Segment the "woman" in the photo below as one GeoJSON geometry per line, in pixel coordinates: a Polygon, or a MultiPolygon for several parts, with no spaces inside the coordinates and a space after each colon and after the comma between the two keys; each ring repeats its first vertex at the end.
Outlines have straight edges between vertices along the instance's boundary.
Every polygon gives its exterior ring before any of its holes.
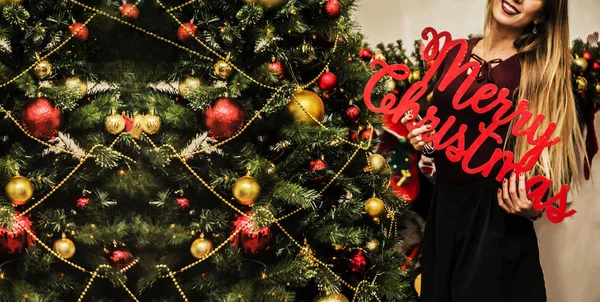
{"type": "MultiPolygon", "coordinates": [[[[567,0],[488,0],[483,38],[468,41],[469,49],[464,62],[477,61],[482,65],[480,74],[463,99],[469,98],[484,84],[493,83],[500,88],[507,88],[513,92],[512,101],[526,99],[530,101],[528,110],[536,114],[544,114],[546,118],[539,129],[545,129],[549,121],[557,123],[555,135],[561,137],[562,141],[546,150],[540,158],[535,168],[523,175],[507,175],[502,183],[495,182],[494,176],[498,174],[501,162],[488,177],[464,173],[459,163],[450,162],[443,152],[434,152],[437,176],[423,242],[422,269],[422,302],[546,302],[544,279],[539,260],[537,240],[532,221],[544,214],[534,209],[527,198],[524,184],[526,179],[535,175],[543,175],[553,180],[552,191],[557,192],[561,184],[573,181],[577,186],[582,180],[582,168],[585,162],[584,140],[577,122],[577,115],[569,72],[571,63],[567,0]]],[[[478,114],[470,109],[455,110],[451,105],[454,94],[467,75],[463,73],[443,93],[435,87],[432,104],[439,109],[437,116],[443,121],[450,115],[456,116],[457,120],[449,134],[457,130],[460,124],[468,125],[465,143],[467,147],[479,134],[477,126],[482,122],[489,124],[494,113],[478,114]]],[[[523,137],[509,137],[510,124],[498,129],[496,133],[504,139],[502,145],[490,139],[485,142],[471,162],[471,166],[476,167],[488,161],[496,148],[510,148],[518,160],[530,147],[523,137]]],[[[434,130],[424,126],[411,131],[409,137],[411,143],[419,152],[425,147],[420,135],[434,130]]],[[[456,55],[456,50],[445,58],[439,75],[440,79],[456,55]]],[[[413,122],[414,116],[410,115],[402,119],[402,123],[413,122]]]]}

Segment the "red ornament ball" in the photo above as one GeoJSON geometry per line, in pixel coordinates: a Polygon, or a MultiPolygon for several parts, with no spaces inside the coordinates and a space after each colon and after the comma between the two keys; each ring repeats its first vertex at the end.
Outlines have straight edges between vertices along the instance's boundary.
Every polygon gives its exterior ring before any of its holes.
{"type": "Polygon", "coordinates": [[[268,67],[269,71],[279,78],[282,78],[284,75],[284,70],[282,65],[281,62],[275,60],[267,65],[269,66],[268,67]]]}
{"type": "Polygon", "coordinates": [[[371,129],[364,129],[360,132],[360,136],[362,140],[367,140],[371,138],[371,135],[373,136],[373,139],[377,138],[377,132],[373,130],[371,134],[371,129]]]}
{"type": "Polygon", "coordinates": [[[351,106],[347,108],[345,113],[348,120],[352,122],[353,123],[357,123],[360,115],[361,110],[360,109],[357,105],[351,105],[351,106]]]}
{"type": "Polygon", "coordinates": [[[327,164],[324,160],[318,159],[317,159],[310,162],[310,171],[318,171],[323,170],[327,168],[327,164]]]}
{"type": "Polygon", "coordinates": [[[76,22],[69,26],[69,29],[72,35],[76,38],[82,41],[84,41],[88,39],[89,32],[87,27],[83,24],[78,22],[76,22]]]}
{"type": "Polygon", "coordinates": [[[326,15],[330,18],[336,18],[340,16],[342,12],[342,4],[337,0],[328,0],[325,4],[325,11],[326,15]]]}
{"type": "Polygon", "coordinates": [[[110,258],[111,260],[115,265],[118,269],[122,269],[128,265],[132,262],[133,257],[131,253],[127,251],[117,250],[116,250],[111,253],[110,258]]]}
{"type": "Polygon", "coordinates": [[[588,63],[592,63],[594,60],[594,58],[592,52],[588,50],[584,50],[582,54],[582,56],[588,63]]]}
{"type": "Polygon", "coordinates": [[[242,126],[244,122],[244,112],[240,105],[234,100],[226,97],[222,97],[216,101],[213,105],[205,110],[204,117],[204,122],[209,131],[210,135],[217,138],[228,138],[235,134],[242,126]]]}
{"type": "Polygon", "coordinates": [[[90,200],[91,199],[86,197],[82,197],[78,199],[76,205],[78,208],[83,209],[89,204],[90,200]]]}
{"type": "Polygon", "coordinates": [[[22,228],[27,228],[33,233],[32,227],[32,223],[27,216],[21,216],[16,219],[13,223],[12,228],[8,228],[0,227],[0,252],[6,251],[10,254],[22,251],[23,248],[27,246],[32,246],[34,243],[34,239],[27,234],[22,228]]]}
{"type": "Polygon", "coordinates": [[[178,28],[177,32],[177,36],[180,41],[184,41],[190,38],[196,34],[197,26],[190,22],[186,23],[185,23],[178,28]]]}
{"type": "Polygon", "coordinates": [[[133,119],[126,115],[122,115],[123,118],[125,122],[125,132],[129,133],[132,129],[134,124],[133,123],[133,119]]]}
{"type": "MultiPolygon", "coordinates": [[[[244,228],[237,236],[233,238],[233,243],[244,249],[245,252],[249,252],[255,254],[264,251],[268,250],[270,248],[269,243],[271,239],[272,235],[270,227],[264,227],[254,231],[253,223],[246,216],[240,215],[234,223],[234,228],[233,232],[240,228],[244,228]]],[[[245,213],[249,214],[250,212],[245,213]]]]}
{"type": "Polygon", "coordinates": [[[122,16],[127,17],[133,19],[138,19],[139,15],[139,11],[137,7],[136,6],[132,4],[126,3],[127,4],[123,4],[120,8],[120,11],[122,15],[122,16]]]}
{"type": "Polygon", "coordinates": [[[21,118],[22,125],[34,136],[41,139],[47,139],[56,135],[62,122],[62,113],[60,109],[56,107],[49,101],[45,98],[36,98],[26,103],[22,111],[21,118]]]}
{"type": "Polygon", "coordinates": [[[358,57],[364,61],[369,61],[371,60],[373,56],[372,51],[368,48],[364,48],[360,50],[358,54],[358,57]]]}
{"type": "Polygon", "coordinates": [[[600,72],[600,60],[598,60],[594,62],[593,65],[593,71],[598,72],[600,72]]]}
{"type": "Polygon", "coordinates": [[[176,197],[176,202],[180,207],[182,209],[187,209],[185,208],[189,207],[189,200],[187,198],[183,197],[178,197],[177,199],[176,197]]]}
{"type": "Polygon", "coordinates": [[[334,73],[330,72],[326,72],[319,78],[318,83],[319,88],[324,91],[329,91],[333,89],[337,86],[337,79],[334,73]]]}
{"type": "Polygon", "coordinates": [[[352,258],[350,262],[350,268],[352,272],[359,273],[364,273],[366,270],[367,264],[366,259],[362,251],[358,251],[352,258]]]}

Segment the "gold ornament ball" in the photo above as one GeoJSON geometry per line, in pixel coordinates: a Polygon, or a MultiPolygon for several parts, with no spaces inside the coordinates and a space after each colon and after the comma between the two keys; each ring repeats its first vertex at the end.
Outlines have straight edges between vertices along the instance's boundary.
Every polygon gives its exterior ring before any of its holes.
{"type": "Polygon", "coordinates": [[[161,122],[160,117],[152,113],[144,117],[142,123],[141,121],[142,129],[146,134],[147,134],[151,135],[156,133],[160,130],[161,122]]]}
{"type": "Polygon", "coordinates": [[[587,89],[588,85],[587,79],[585,77],[579,76],[576,79],[576,90],[579,92],[583,92],[587,89]]]}
{"type": "Polygon", "coordinates": [[[386,91],[390,93],[394,92],[394,91],[396,88],[396,83],[392,78],[388,78],[384,83],[385,92],[386,91]]]}
{"type": "Polygon", "coordinates": [[[230,65],[223,61],[218,61],[214,66],[214,75],[222,79],[226,79],[230,76],[232,72],[232,68],[230,65]]]}
{"type": "Polygon", "coordinates": [[[23,205],[27,203],[34,193],[34,188],[30,181],[26,178],[22,176],[13,176],[10,181],[6,184],[5,189],[6,194],[11,201],[15,205],[23,205]]]}
{"type": "Polygon", "coordinates": [[[583,72],[587,70],[588,66],[588,61],[583,58],[577,58],[573,60],[573,68],[575,72],[583,72]]]}
{"type": "Polygon", "coordinates": [[[88,85],[87,87],[87,82],[83,81],[78,77],[71,77],[65,80],[65,87],[68,89],[72,90],[76,90],[80,98],[86,95],[87,93],[88,85]]]}
{"type": "Polygon", "coordinates": [[[421,78],[421,72],[417,70],[414,70],[416,71],[411,72],[408,78],[409,83],[412,84],[420,80],[421,78]]]}
{"type": "Polygon", "coordinates": [[[191,91],[195,90],[200,88],[202,84],[199,78],[189,76],[182,80],[180,80],[178,88],[179,92],[180,95],[185,98],[189,98],[191,91]]]}
{"type": "Polygon", "coordinates": [[[380,241],[376,239],[372,239],[366,243],[366,249],[370,251],[374,251],[378,249],[380,245],[380,241]]]}
{"type": "Polygon", "coordinates": [[[208,254],[213,250],[213,245],[211,241],[206,239],[202,237],[195,240],[193,242],[190,248],[191,253],[194,258],[200,259],[204,257],[208,254]]]}
{"type": "Polygon", "coordinates": [[[114,113],[110,114],[112,115],[106,117],[105,122],[105,129],[110,133],[114,135],[121,133],[125,128],[125,121],[123,117],[114,113]]]}
{"type": "Polygon", "coordinates": [[[19,4],[23,1],[21,0],[0,0],[0,8],[5,6],[9,4],[19,4]]]}
{"type": "Polygon", "coordinates": [[[421,274],[420,274],[415,278],[414,285],[415,290],[420,298],[421,295],[421,274]]]}
{"type": "Polygon", "coordinates": [[[255,0],[254,2],[261,6],[262,7],[267,10],[275,9],[280,7],[284,5],[289,1],[287,0],[255,0]]]}
{"type": "Polygon", "coordinates": [[[319,124],[311,118],[304,110],[307,112],[318,121],[320,122],[324,119],[325,113],[324,103],[318,95],[311,91],[306,90],[302,90],[294,93],[294,95],[291,100],[288,106],[288,110],[296,121],[301,122],[307,122],[313,125],[319,124]],[[296,103],[298,103],[305,109],[303,110],[300,106],[296,103]]]}
{"type": "Polygon", "coordinates": [[[250,176],[243,176],[237,180],[232,189],[233,195],[240,204],[245,205],[252,205],[259,196],[261,191],[261,187],[257,180],[250,176]]]}
{"type": "Polygon", "coordinates": [[[132,122],[133,126],[130,132],[129,133],[131,137],[135,139],[139,139],[140,138],[142,133],[143,133],[143,125],[145,121],[146,116],[144,115],[138,114],[138,112],[134,113],[134,117],[132,122]]]}
{"type": "Polygon", "coordinates": [[[433,97],[433,91],[432,91],[426,96],[426,100],[430,103],[432,101],[433,97]]]}
{"type": "Polygon", "coordinates": [[[387,161],[382,155],[378,154],[373,154],[368,158],[370,169],[371,167],[371,171],[375,173],[379,173],[387,169],[388,165],[387,161]]]}
{"type": "Polygon", "coordinates": [[[50,62],[46,60],[44,60],[35,65],[34,70],[35,75],[40,79],[44,79],[52,75],[52,66],[50,62]]]}
{"type": "Polygon", "coordinates": [[[343,295],[344,294],[338,293],[334,293],[336,294],[321,294],[313,299],[313,302],[349,302],[348,298],[343,295]]]}
{"type": "Polygon", "coordinates": [[[56,240],[54,244],[54,251],[64,258],[67,259],[71,258],[75,253],[76,249],[74,244],[70,239],[66,238],[61,238],[63,239],[56,240]]]}
{"type": "Polygon", "coordinates": [[[600,83],[597,83],[595,87],[596,93],[600,94],[600,83]]]}
{"type": "Polygon", "coordinates": [[[379,216],[379,215],[383,213],[385,208],[382,200],[378,198],[374,197],[373,197],[369,199],[368,199],[365,204],[365,210],[367,214],[373,217],[379,216]]]}
{"type": "Polygon", "coordinates": [[[375,54],[373,55],[373,59],[378,60],[386,61],[386,57],[385,56],[381,50],[377,50],[375,54]]]}

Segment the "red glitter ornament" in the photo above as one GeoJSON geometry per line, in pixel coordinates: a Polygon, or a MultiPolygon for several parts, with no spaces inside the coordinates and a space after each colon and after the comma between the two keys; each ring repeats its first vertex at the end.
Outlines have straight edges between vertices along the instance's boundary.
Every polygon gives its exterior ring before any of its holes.
{"type": "Polygon", "coordinates": [[[77,201],[76,205],[78,208],[83,209],[89,204],[90,200],[90,198],[84,197],[80,197],[77,201]]]}
{"type": "Polygon", "coordinates": [[[340,16],[342,12],[342,4],[337,0],[328,0],[325,4],[325,11],[326,15],[330,18],[336,18],[340,16]]]}
{"type": "Polygon", "coordinates": [[[273,60],[272,62],[268,64],[268,68],[273,74],[279,78],[282,78],[284,75],[284,70],[282,64],[274,59],[273,60]]]}
{"type": "Polygon", "coordinates": [[[317,159],[310,162],[310,171],[318,171],[323,170],[327,168],[327,164],[324,160],[320,159],[317,159]]]}
{"type": "Polygon", "coordinates": [[[138,19],[139,15],[139,11],[137,7],[135,5],[127,3],[125,3],[120,7],[120,11],[122,15],[122,16],[127,17],[133,19],[138,19]]]}
{"type": "Polygon", "coordinates": [[[364,61],[369,61],[371,60],[373,56],[372,51],[368,48],[364,48],[360,50],[358,54],[358,57],[364,61]]]}
{"type": "Polygon", "coordinates": [[[33,233],[32,227],[32,223],[27,216],[21,216],[16,219],[13,223],[12,228],[8,229],[6,228],[0,227],[0,251],[6,251],[10,254],[22,251],[23,248],[27,246],[32,246],[34,243],[34,239],[27,234],[24,230],[24,227],[28,229],[33,233]]]}
{"type": "Polygon", "coordinates": [[[345,113],[348,120],[352,122],[353,123],[357,123],[360,115],[361,110],[360,109],[357,105],[351,105],[351,106],[347,108],[345,113]]]}
{"type": "Polygon", "coordinates": [[[588,50],[584,50],[582,54],[582,56],[588,63],[592,63],[594,61],[594,57],[591,51],[588,50]]]}
{"type": "Polygon", "coordinates": [[[359,273],[364,273],[366,270],[367,262],[366,264],[366,259],[362,251],[358,251],[352,258],[350,262],[350,268],[352,272],[359,273]]]}
{"type": "Polygon", "coordinates": [[[371,129],[367,128],[368,129],[363,129],[360,133],[360,138],[363,140],[367,140],[371,138],[371,135],[373,135],[373,139],[377,138],[377,132],[373,130],[372,132],[371,129]]]}
{"type": "Polygon", "coordinates": [[[177,32],[177,36],[180,41],[184,41],[190,38],[195,35],[197,28],[197,26],[190,22],[186,23],[185,23],[178,28],[177,32]]]}
{"type": "Polygon", "coordinates": [[[180,207],[182,209],[187,209],[185,208],[189,207],[189,200],[185,197],[178,197],[177,199],[176,197],[176,202],[180,207]]]}
{"type": "Polygon", "coordinates": [[[76,22],[69,26],[69,29],[72,35],[76,38],[82,41],[84,41],[88,39],[89,32],[87,27],[83,24],[78,22],[76,22]]]}
{"type": "MultiPolygon", "coordinates": [[[[233,238],[233,243],[243,248],[245,252],[249,252],[254,254],[270,249],[269,243],[271,239],[272,235],[270,227],[264,227],[257,230],[254,230],[252,222],[246,216],[240,215],[234,223],[234,231],[240,228],[244,228],[238,235],[233,238]]],[[[250,215],[250,212],[245,213],[250,215]]]]}
{"type": "Polygon", "coordinates": [[[125,132],[130,132],[132,130],[133,126],[133,119],[126,115],[122,115],[123,118],[125,122],[125,132]]]}
{"type": "Polygon", "coordinates": [[[117,250],[116,250],[111,253],[110,258],[111,260],[115,265],[118,269],[122,269],[128,265],[132,262],[133,257],[131,253],[127,251],[117,250]]]}
{"type": "Polygon", "coordinates": [[[244,122],[244,112],[240,105],[235,100],[225,97],[219,99],[210,107],[205,110],[204,117],[204,122],[209,131],[210,135],[217,138],[228,138],[235,134],[242,126],[244,122]]]}
{"type": "Polygon", "coordinates": [[[21,121],[24,127],[34,136],[41,139],[47,139],[56,135],[62,122],[62,112],[49,101],[45,98],[37,98],[26,103],[22,110],[21,121]]]}
{"type": "Polygon", "coordinates": [[[318,83],[319,88],[324,91],[329,91],[333,89],[337,86],[337,79],[334,73],[330,72],[326,72],[319,78],[318,83]]]}
{"type": "Polygon", "coordinates": [[[594,62],[593,65],[593,71],[598,72],[600,72],[600,60],[598,60],[594,62]]]}

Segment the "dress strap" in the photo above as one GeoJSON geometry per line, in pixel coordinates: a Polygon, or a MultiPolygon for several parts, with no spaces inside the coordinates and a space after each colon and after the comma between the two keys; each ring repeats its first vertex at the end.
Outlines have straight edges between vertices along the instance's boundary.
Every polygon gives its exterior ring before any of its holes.
{"type": "Polygon", "coordinates": [[[492,64],[498,64],[502,62],[503,60],[499,58],[490,61],[486,61],[482,58],[476,54],[472,53],[471,52],[471,57],[475,60],[481,64],[480,72],[479,73],[476,78],[478,82],[479,82],[485,78],[487,83],[494,83],[494,80],[492,76],[492,64]]]}

